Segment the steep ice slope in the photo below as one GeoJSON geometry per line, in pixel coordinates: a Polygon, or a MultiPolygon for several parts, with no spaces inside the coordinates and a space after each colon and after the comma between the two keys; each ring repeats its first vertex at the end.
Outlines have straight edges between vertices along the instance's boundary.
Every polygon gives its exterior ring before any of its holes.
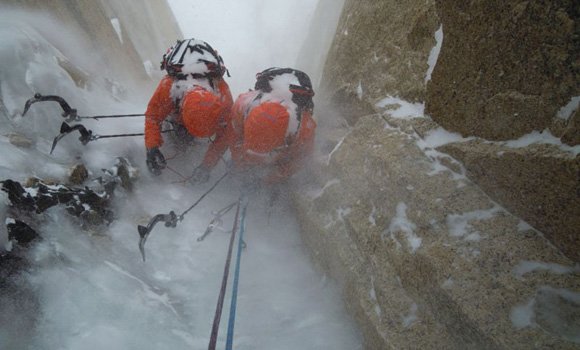
{"type": "MultiPolygon", "coordinates": [[[[36,216],[43,239],[23,253],[30,265],[24,271],[5,280],[0,288],[0,304],[5,311],[0,314],[0,349],[48,348],[77,349],[205,349],[207,345],[225,259],[229,234],[217,230],[203,242],[196,242],[211,218],[210,212],[222,207],[236,199],[239,192],[234,181],[225,182],[213,192],[174,229],[156,227],[147,244],[148,261],[143,264],[138,251],[136,225],[144,223],[153,215],[171,210],[181,212],[194,202],[225,169],[218,167],[207,185],[194,187],[173,182],[182,180],[170,171],[155,179],[145,170],[142,138],[103,139],[82,146],[72,134],[61,141],[52,156],[48,154],[51,142],[62,121],[57,104],[47,102],[35,104],[25,118],[20,116],[25,100],[36,92],[63,95],[81,114],[134,113],[143,111],[146,101],[124,101],[101,81],[94,79],[86,88],[79,88],[56,58],[67,58],[47,42],[42,34],[18,20],[0,22],[0,36],[2,123],[0,127],[0,177],[22,181],[31,176],[63,180],[73,162],[84,162],[91,171],[91,178],[99,177],[102,168],[110,168],[118,155],[128,157],[141,173],[133,193],[117,190],[115,204],[117,220],[104,232],[85,232],[59,208],[50,209],[46,214],[36,216]],[[4,135],[16,131],[30,138],[34,143],[30,149],[16,148],[4,135]]],[[[283,203],[275,205],[268,225],[265,197],[257,196],[251,200],[247,215],[246,248],[243,254],[235,342],[237,349],[358,349],[361,343],[357,330],[343,308],[336,287],[323,276],[314,272],[300,242],[297,224],[283,203]]],[[[83,123],[99,134],[109,134],[142,131],[142,119],[134,118],[83,123]]],[[[184,174],[193,169],[193,156],[189,154],[170,160],[169,165],[184,174]]],[[[2,193],[0,206],[3,222],[7,214],[7,197],[2,193]]],[[[223,230],[231,229],[233,217],[231,213],[224,219],[223,230]]],[[[2,246],[7,247],[5,229],[2,225],[0,233],[2,246]]],[[[226,302],[222,324],[226,323],[229,302],[226,302]]],[[[219,347],[223,346],[224,337],[220,336],[219,347]]]]}

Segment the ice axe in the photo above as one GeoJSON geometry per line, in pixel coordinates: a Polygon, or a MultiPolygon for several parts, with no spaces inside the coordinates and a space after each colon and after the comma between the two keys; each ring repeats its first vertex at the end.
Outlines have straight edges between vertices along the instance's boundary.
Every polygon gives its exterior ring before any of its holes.
{"type": "Polygon", "coordinates": [[[63,110],[62,117],[67,118],[66,122],[79,121],[82,119],[95,119],[112,118],[133,117],[144,116],[144,114],[126,114],[108,115],[86,116],[79,116],[77,113],[77,109],[71,108],[71,107],[64,98],[56,95],[48,95],[44,96],[39,93],[36,93],[33,98],[26,101],[23,113],[22,114],[23,118],[28,111],[32,104],[39,102],[49,101],[53,101],[58,103],[63,110]]]}
{"type": "MultiPolygon", "coordinates": [[[[93,134],[92,130],[87,129],[86,127],[81,124],[70,125],[65,122],[62,122],[60,130],[60,134],[54,138],[51,149],[50,153],[51,155],[55,148],[57,143],[65,136],[77,130],[79,131],[81,135],[79,139],[84,146],[89,142],[98,140],[104,138],[131,137],[129,136],[143,136],[145,133],[130,133],[124,134],[102,135],[93,134]]],[[[161,130],[162,133],[173,131],[173,128],[168,130],[161,130]]]]}
{"type": "Polygon", "coordinates": [[[145,251],[144,249],[146,241],[150,234],[153,229],[158,222],[165,222],[165,227],[176,227],[177,223],[183,220],[185,215],[201,202],[208,194],[214,190],[217,185],[230,173],[228,171],[223,175],[191,206],[180,215],[176,215],[174,211],[171,210],[169,214],[158,214],[153,217],[150,221],[147,226],[138,225],[137,227],[140,238],[139,243],[139,248],[144,262],[145,260],[145,251]]]}
{"type": "Polygon", "coordinates": [[[147,239],[153,229],[158,222],[164,222],[166,227],[176,227],[178,221],[180,221],[174,211],[171,210],[169,214],[158,214],[153,217],[150,221],[147,226],[138,225],[138,231],[140,236],[139,245],[139,249],[142,256],[144,262],[145,260],[145,252],[144,248],[147,239]]]}

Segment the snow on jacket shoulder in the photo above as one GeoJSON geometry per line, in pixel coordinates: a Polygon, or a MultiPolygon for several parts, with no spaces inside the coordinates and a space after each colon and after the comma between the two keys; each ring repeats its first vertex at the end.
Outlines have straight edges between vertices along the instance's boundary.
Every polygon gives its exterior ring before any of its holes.
{"type": "Polygon", "coordinates": [[[174,81],[168,76],[161,81],[150,102],[146,113],[145,140],[147,149],[162,146],[163,140],[161,134],[161,122],[171,114],[177,112],[175,106],[179,104],[179,114],[175,120],[183,124],[193,137],[206,138],[216,134],[216,138],[223,134],[232,103],[232,99],[229,87],[223,79],[214,80],[215,89],[212,89],[207,81],[198,81],[194,80],[188,81],[174,81]]]}
{"type": "Polygon", "coordinates": [[[313,150],[316,125],[310,112],[302,112],[300,127],[295,133],[288,130],[289,120],[291,116],[287,106],[273,101],[261,101],[259,91],[250,91],[239,96],[232,108],[231,120],[227,132],[234,165],[239,169],[247,169],[257,166],[269,166],[271,170],[265,181],[271,183],[282,181],[293,174],[301,167],[303,158],[311,154],[313,150]]]}

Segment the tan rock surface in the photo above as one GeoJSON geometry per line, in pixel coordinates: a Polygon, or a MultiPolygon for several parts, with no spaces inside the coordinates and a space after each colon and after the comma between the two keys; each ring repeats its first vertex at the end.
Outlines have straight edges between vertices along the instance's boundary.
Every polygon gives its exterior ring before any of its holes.
{"type": "Polygon", "coordinates": [[[377,100],[390,95],[413,101],[425,100],[425,75],[428,68],[427,61],[430,50],[435,44],[434,34],[439,25],[432,0],[424,1],[398,1],[346,0],[333,44],[328,54],[321,86],[335,105],[349,112],[347,120],[353,125],[359,116],[370,114],[377,100]]]}
{"type": "Polygon", "coordinates": [[[542,232],[559,248],[573,260],[580,263],[580,157],[562,151],[554,145],[533,145],[522,148],[511,148],[478,140],[448,144],[438,149],[451,155],[466,166],[468,176],[472,179],[489,195],[510,211],[517,215],[542,232]]]}
{"type": "MultiPolygon", "coordinates": [[[[571,261],[536,231],[523,225],[521,221],[496,203],[464,176],[442,166],[441,158],[456,164],[449,156],[428,148],[423,150],[417,144],[418,137],[411,126],[407,132],[389,125],[376,115],[362,118],[328,159],[322,159],[318,167],[321,178],[318,186],[297,194],[295,198],[306,242],[319,265],[342,283],[348,306],[362,327],[368,349],[401,349],[422,348],[445,349],[483,349],[576,348],[550,318],[541,316],[549,309],[565,310],[557,305],[561,288],[580,293],[580,278],[571,261]],[[533,325],[516,327],[513,318],[531,300],[535,300],[533,310],[540,324],[546,320],[550,325],[539,327],[533,325]],[[516,273],[527,261],[558,264],[569,267],[571,274],[557,274],[538,269],[516,273]]],[[[557,319],[573,316],[555,312],[557,319]]],[[[580,325],[572,324],[571,329],[580,330],[580,325]]]]}
{"type": "Polygon", "coordinates": [[[571,97],[579,95],[580,73],[580,13],[576,0],[552,2],[482,0],[467,2],[460,0],[445,1],[437,0],[437,12],[442,22],[444,37],[441,51],[430,82],[427,87],[426,111],[434,120],[447,129],[469,136],[473,135],[492,140],[514,139],[535,130],[550,128],[559,109],[567,103],[571,97]]]}

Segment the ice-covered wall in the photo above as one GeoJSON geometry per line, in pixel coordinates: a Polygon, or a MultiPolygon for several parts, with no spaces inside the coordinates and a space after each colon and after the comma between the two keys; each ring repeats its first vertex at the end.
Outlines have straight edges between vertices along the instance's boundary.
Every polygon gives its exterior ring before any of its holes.
{"type": "Polygon", "coordinates": [[[14,13],[16,17],[19,10],[26,12],[26,16],[20,16],[22,20],[38,30],[72,62],[80,68],[109,79],[111,84],[137,82],[150,84],[152,89],[156,79],[160,76],[159,63],[162,55],[173,42],[182,35],[165,0],[154,0],[145,2],[101,0],[97,1],[83,0],[70,2],[62,0],[50,1],[27,0],[21,1],[6,0],[1,3],[3,14],[14,13]],[[57,33],[50,22],[56,23],[66,29],[57,33]],[[71,50],[70,39],[79,42],[78,50],[71,50]],[[38,21],[30,21],[34,12],[43,20],[38,21]]]}

